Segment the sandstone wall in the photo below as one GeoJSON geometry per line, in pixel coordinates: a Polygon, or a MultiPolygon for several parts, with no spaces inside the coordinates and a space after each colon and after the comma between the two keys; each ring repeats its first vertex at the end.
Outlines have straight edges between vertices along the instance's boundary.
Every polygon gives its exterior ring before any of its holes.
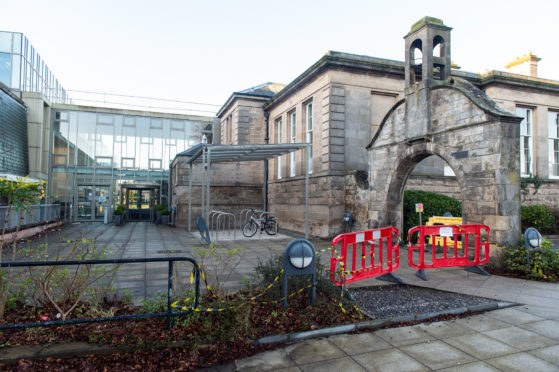
{"type": "MultiPolygon", "coordinates": [[[[342,218],[344,211],[344,176],[323,175],[325,176],[312,176],[309,180],[309,235],[327,238],[331,238],[338,234],[342,231],[342,218]]],[[[305,177],[298,177],[270,182],[269,205],[269,210],[274,213],[277,217],[280,228],[284,228],[295,231],[304,232],[305,224],[305,177]]]]}
{"type": "Polygon", "coordinates": [[[522,205],[545,205],[551,208],[557,216],[559,213],[559,180],[548,180],[541,185],[537,191],[536,190],[533,184],[528,184],[527,188],[521,192],[522,205]]]}

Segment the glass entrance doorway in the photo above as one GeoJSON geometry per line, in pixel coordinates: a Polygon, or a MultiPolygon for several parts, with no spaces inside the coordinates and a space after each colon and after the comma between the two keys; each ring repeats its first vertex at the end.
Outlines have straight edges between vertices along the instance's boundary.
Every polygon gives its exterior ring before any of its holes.
{"type": "Polygon", "coordinates": [[[92,221],[95,220],[103,220],[106,209],[110,206],[110,191],[111,187],[108,185],[78,185],[76,190],[77,194],[75,200],[77,201],[75,205],[77,206],[76,216],[78,220],[92,221]]]}
{"type": "Polygon", "coordinates": [[[144,189],[128,188],[126,191],[126,205],[128,213],[128,221],[151,221],[153,218],[153,208],[152,204],[153,196],[153,189],[144,189]]]}

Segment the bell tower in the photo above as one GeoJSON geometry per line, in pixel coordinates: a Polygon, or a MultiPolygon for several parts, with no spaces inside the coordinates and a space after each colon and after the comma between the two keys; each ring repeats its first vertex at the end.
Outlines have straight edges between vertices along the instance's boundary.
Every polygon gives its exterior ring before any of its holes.
{"type": "Polygon", "coordinates": [[[434,86],[449,84],[448,79],[450,75],[451,65],[450,42],[450,32],[452,28],[445,26],[442,20],[431,17],[424,17],[413,25],[408,34],[404,37],[405,43],[405,84],[406,106],[406,138],[413,140],[422,138],[430,132],[430,88],[434,86]]]}

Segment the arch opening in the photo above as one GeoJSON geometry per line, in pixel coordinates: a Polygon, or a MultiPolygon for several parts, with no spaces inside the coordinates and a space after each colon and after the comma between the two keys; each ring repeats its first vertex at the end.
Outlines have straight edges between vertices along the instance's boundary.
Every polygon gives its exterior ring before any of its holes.
{"type": "Polygon", "coordinates": [[[396,169],[389,187],[389,195],[394,196],[388,199],[388,222],[399,229],[403,238],[407,240],[407,232],[411,227],[419,225],[419,218],[414,208],[416,203],[424,203],[425,213],[421,218],[424,225],[430,217],[443,215],[448,212],[454,217],[462,218],[463,184],[456,175],[453,167],[440,156],[429,151],[416,153],[406,158],[402,159],[396,169]]]}
{"type": "Polygon", "coordinates": [[[409,50],[410,54],[410,82],[415,83],[421,81],[422,72],[423,56],[423,48],[421,39],[416,39],[411,45],[409,50]]]}

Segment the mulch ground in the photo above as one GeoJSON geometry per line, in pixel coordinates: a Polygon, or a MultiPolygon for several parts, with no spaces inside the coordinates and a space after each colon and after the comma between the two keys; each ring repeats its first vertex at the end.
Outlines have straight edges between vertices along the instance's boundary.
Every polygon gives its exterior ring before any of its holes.
{"type": "MultiPolygon", "coordinates": [[[[19,360],[18,364],[6,365],[0,364],[0,370],[27,371],[49,370],[64,371],[132,371],[141,369],[147,371],[171,371],[192,370],[226,363],[277,347],[273,345],[254,345],[249,341],[268,335],[298,332],[360,321],[357,311],[348,306],[346,314],[339,309],[339,298],[326,298],[318,293],[316,306],[310,306],[308,294],[304,293],[289,299],[289,306],[284,310],[281,303],[238,303],[235,309],[219,312],[195,313],[177,318],[171,331],[167,331],[166,318],[158,318],[130,321],[118,321],[60,326],[54,326],[0,331],[0,343],[3,347],[18,345],[39,345],[79,341],[113,346],[117,348],[134,346],[142,350],[104,355],[90,355],[68,359],[51,358],[31,360],[19,360]],[[177,344],[181,347],[168,347],[177,344]]],[[[6,314],[6,323],[37,321],[40,314],[37,310],[23,306],[6,314]]],[[[132,313],[138,309],[123,305],[114,315],[132,313]]],[[[235,304],[234,300],[226,304],[212,303],[212,298],[208,297],[203,301],[215,307],[235,304]]]]}

